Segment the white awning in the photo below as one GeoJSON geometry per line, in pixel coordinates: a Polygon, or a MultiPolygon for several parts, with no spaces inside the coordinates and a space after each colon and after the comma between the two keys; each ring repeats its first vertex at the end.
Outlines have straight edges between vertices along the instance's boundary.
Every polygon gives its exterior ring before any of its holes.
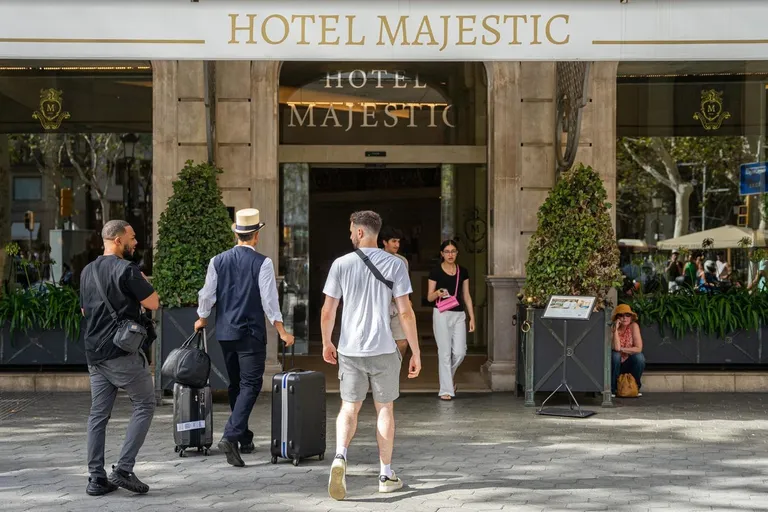
{"type": "Polygon", "coordinates": [[[661,250],[684,249],[703,249],[702,245],[705,239],[711,239],[713,242],[712,249],[727,249],[740,248],[739,242],[746,237],[751,241],[749,247],[765,247],[765,237],[763,232],[759,230],[754,230],[749,228],[730,225],[724,226],[686,235],[679,237],[658,242],[657,247],[661,250]]]}

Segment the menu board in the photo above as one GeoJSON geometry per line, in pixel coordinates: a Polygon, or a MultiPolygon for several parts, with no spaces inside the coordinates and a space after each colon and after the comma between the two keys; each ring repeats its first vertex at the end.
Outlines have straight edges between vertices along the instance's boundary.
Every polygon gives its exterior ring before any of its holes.
{"type": "Polygon", "coordinates": [[[546,319],[585,320],[589,320],[595,304],[596,297],[572,296],[552,296],[542,317],[546,319]]]}

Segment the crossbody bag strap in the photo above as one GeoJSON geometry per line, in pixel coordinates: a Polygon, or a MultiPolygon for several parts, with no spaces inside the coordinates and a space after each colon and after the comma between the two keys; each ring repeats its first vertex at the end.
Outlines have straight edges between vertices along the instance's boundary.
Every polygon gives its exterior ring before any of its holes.
{"type": "Polygon", "coordinates": [[[93,276],[99,293],[103,301],[108,309],[113,320],[117,323],[118,321],[118,317],[116,312],[107,297],[102,287],[102,285],[98,276],[98,268],[94,264],[94,269],[93,276]]]}
{"type": "Polygon", "coordinates": [[[458,294],[458,290],[460,282],[459,280],[460,274],[460,268],[457,264],[456,266],[456,278],[457,276],[456,282],[456,286],[454,296],[457,296],[458,294]]]}
{"type": "Polygon", "coordinates": [[[394,285],[393,281],[387,280],[370,260],[360,249],[356,249],[355,252],[363,261],[376,278],[387,286],[391,291],[394,285]]]}

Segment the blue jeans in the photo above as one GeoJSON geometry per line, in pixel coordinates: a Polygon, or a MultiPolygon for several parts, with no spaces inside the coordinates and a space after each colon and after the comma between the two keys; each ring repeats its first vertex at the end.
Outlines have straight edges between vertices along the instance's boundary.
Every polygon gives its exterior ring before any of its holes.
{"type": "Polygon", "coordinates": [[[231,413],[230,417],[225,427],[223,437],[233,443],[239,442],[243,445],[252,442],[253,434],[248,428],[248,421],[252,410],[262,388],[266,354],[266,344],[253,339],[235,341],[220,341],[230,384],[228,390],[231,413]]]}
{"type": "Polygon", "coordinates": [[[621,360],[621,352],[612,351],[612,393],[616,393],[619,374],[629,373],[633,376],[638,386],[638,391],[641,387],[641,377],[645,367],[645,356],[641,353],[630,355],[623,363],[621,360]]]}

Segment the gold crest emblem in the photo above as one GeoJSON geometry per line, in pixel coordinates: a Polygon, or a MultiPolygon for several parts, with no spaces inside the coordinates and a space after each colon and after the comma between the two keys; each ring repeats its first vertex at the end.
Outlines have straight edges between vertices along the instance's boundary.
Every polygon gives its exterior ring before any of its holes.
{"type": "Polygon", "coordinates": [[[40,121],[43,128],[47,130],[55,130],[59,128],[63,120],[70,118],[70,112],[63,111],[62,98],[63,91],[52,89],[42,89],[40,92],[40,99],[39,110],[34,112],[32,117],[40,121]]]}
{"type": "Polygon", "coordinates": [[[716,130],[720,128],[724,120],[729,119],[732,115],[727,111],[723,111],[722,91],[719,92],[713,89],[701,91],[701,110],[693,115],[693,118],[700,121],[706,130],[716,130]]]}

